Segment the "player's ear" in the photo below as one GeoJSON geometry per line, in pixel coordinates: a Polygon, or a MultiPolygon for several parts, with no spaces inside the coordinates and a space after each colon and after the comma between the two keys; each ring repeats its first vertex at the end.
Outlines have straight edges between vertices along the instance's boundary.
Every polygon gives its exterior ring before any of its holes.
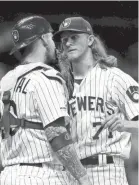
{"type": "Polygon", "coordinates": [[[94,36],[93,35],[89,35],[88,40],[88,44],[89,48],[93,43],[94,41],[94,36]]]}
{"type": "Polygon", "coordinates": [[[44,35],[40,35],[42,36],[40,37],[44,46],[44,47],[48,47],[46,34],[42,34],[44,35]]]}

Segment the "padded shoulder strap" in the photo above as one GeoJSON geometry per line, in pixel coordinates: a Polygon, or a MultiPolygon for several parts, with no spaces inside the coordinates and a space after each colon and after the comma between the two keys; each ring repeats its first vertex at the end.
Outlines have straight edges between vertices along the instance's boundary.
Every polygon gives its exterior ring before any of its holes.
{"type": "Polygon", "coordinates": [[[62,76],[59,72],[53,69],[48,69],[50,70],[45,71],[47,70],[42,71],[42,74],[47,78],[51,80],[56,80],[60,82],[62,84],[66,83],[65,82],[65,81],[62,76]]]}

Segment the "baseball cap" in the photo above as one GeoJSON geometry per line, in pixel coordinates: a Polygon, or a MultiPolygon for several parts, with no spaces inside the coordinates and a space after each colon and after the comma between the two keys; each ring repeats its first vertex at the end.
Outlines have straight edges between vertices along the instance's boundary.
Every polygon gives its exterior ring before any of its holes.
{"type": "Polygon", "coordinates": [[[49,23],[44,17],[35,15],[33,16],[29,16],[24,18],[20,20],[13,26],[11,34],[12,34],[12,38],[14,45],[10,53],[10,55],[14,53],[16,51],[24,47],[25,47],[34,41],[43,34],[45,34],[53,31],[49,23]]]}
{"type": "Polygon", "coordinates": [[[72,31],[84,33],[87,33],[91,35],[93,34],[93,31],[91,26],[90,23],[83,18],[81,17],[69,17],[71,18],[67,18],[60,24],[59,31],[56,32],[53,36],[54,41],[59,42],[60,40],[61,33],[63,33],[65,31],[72,31]]]}

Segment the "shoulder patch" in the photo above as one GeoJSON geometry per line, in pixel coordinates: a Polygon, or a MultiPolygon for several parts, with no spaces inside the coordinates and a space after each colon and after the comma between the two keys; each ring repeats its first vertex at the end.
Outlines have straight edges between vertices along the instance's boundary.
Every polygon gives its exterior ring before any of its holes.
{"type": "Polygon", "coordinates": [[[127,89],[126,93],[131,100],[136,103],[138,103],[139,101],[139,87],[137,86],[131,86],[127,89]]]}

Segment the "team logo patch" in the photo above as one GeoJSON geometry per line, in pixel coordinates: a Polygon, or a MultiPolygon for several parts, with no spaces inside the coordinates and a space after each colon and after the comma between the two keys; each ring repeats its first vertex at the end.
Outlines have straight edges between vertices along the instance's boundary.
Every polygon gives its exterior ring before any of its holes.
{"type": "Polygon", "coordinates": [[[130,86],[126,92],[126,93],[131,100],[136,103],[138,103],[139,101],[139,87],[137,86],[130,86]]]}
{"type": "Polygon", "coordinates": [[[30,25],[26,25],[22,26],[22,28],[31,30],[36,26],[33,24],[28,24],[30,25]]]}
{"type": "Polygon", "coordinates": [[[17,42],[19,39],[19,32],[17,30],[13,30],[12,33],[14,41],[17,42]]]}
{"type": "Polygon", "coordinates": [[[88,32],[91,31],[90,28],[87,27],[87,30],[88,32]]]}
{"type": "Polygon", "coordinates": [[[62,23],[62,27],[65,28],[69,27],[70,23],[71,25],[71,20],[72,19],[69,18],[65,19],[62,23]]]}

